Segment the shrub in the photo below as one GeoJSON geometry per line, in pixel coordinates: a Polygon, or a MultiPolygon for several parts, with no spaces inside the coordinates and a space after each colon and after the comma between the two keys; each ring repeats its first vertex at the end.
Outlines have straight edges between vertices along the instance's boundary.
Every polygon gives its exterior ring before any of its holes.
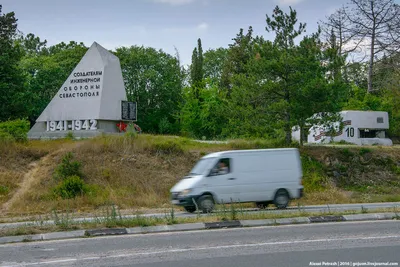
{"type": "Polygon", "coordinates": [[[66,135],[65,138],[69,140],[74,140],[74,136],[73,132],[69,131],[66,135]]]}
{"type": "Polygon", "coordinates": [[[361,148],[359,152],[359,155],[362,156],[371,152],[372,150],[368,148],[361,148]]]}
{"type": "Polygon", "coordinates": [[[63,158],[61,164],[57,166],[56,170],[55,171],[55,178],[57,179],[61,179],[63,180],[71,176],[75,176],[82,177],[81,168],[81,163],[77,161],[73,161],[73,154],[69,151],[63,158]]]}
{"type": "Polygon", "coordinates": [[[8,194],[9,190],[10,189],[6,186],[0,185],[0,195],[4,195],[8,194]]]}
{"type": "Polygon", "coordinates": [[[87,187],[82,179],[78,176],[71,176],[69,177],[68,177],[57,186],[54,190],[55,195],[62,197],[63,199],[67,199],[74,198],[77,196],[82,195],[87,192],[87,187]]]}
{"type": "Polygon", "coordinates": [[[22,141],[26,141],[27,139],[27,134],[30,128],[30,124],[28,120],[17,119],[19,120],[14,120],[10,121],[2,122],[0,124],[0,139],[3,139],[5,136],[4,132],[5,133],[12,137],[17,141],[21,142],[22,141]]]}
{"type": "Polygon", "coordinates": [[[347,158],[353,157],[354,155],[354,153],[347,148],[343,148],[345,149],[340,150],[341,155],[342,155],[347,158]]]}
{"type": "Polygon", "coordinates": [[[309,157],[302,157],[303,180],[303,185],[306,191],[308,192],[323,191],[326,183],[327,182],[327,178],[325,174],[324,168],[322,164],[316,160],[309,157]]]}
{"type": "Polygon", "coordinates": [[[11,143],[15,142],[15,140],[13,136],[7,132],[4,131],[0,129],[0,144],[3,143],[11,143]]]}
{"type": "Polygon", "coordinates": [[[161,134],[165,134],[170,133],[172,128],[172,124],[170,123],[166,117],[163,117],[160,121],[158,125],[159,129],[159,133],[161,134]]]}
{"type": "Polygon", "coordinates": [[[126,131],[125,136],[128,138],[137,138],[137,132],[135,128],[133,123],[129,123],[126,131]]]}

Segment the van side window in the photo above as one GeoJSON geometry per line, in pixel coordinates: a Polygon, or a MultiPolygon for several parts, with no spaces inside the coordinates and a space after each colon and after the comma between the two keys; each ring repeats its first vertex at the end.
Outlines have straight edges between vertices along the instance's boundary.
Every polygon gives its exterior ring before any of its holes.
{"type": "Polygon", "coordinates": [[[213,170],[215,170],[214,175],[222,175],[227,174],[231,172],[230,159],[228,158],[222,158],[224,159],[220,159],[218,163],[216,165],[213,170]]]}

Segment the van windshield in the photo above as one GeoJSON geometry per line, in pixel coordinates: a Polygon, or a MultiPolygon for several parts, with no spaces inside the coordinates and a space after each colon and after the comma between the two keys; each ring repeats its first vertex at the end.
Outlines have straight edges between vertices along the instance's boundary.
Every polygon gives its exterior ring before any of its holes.
{"type": "Polygon", "coordinates": [[[208,172],[212,167],[213,162],[214,164],[215,158],[205,158],[200,160],[199,160],[192,170],[191,169],[190,175],[201,175],[206,174],[207,170],[208,172]]]}

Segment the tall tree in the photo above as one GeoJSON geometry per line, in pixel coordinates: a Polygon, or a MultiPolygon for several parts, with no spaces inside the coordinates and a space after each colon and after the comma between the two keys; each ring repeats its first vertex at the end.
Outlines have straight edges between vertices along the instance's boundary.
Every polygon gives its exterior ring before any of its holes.
{"type": "Polygon", "coordinates": [[[284,115],[283,122],[284,120],[285,139],[286,143],[290,145],[292,138],[291,119],[290,105],[291,97],[291,93],[297,86],[297,81],[293,79],[293,73],[295,73],[294,64],[294,56],[293,54],[295,45],[294,40],[304,32],[305,32],[306,24],[302,23],[297,24],[297,12],[290,7],[290,13],[288,14],[284,13],[277,5],[273,12],[272,17],[266,16],[266,20],[267,24],[266,29],[269,33],[271,31],[275,32],[274,49],[278,51],[278,56],[273,63],[272,67],[275,85],[273,90],[270,91],[277,97],[281,99],[280,103],[280,107],[282,110],[284,115]]]}
{"type": "Polygon", "coordinates": [[[359,47],[359,42],[355,42],[354,37],[355,33],[350,30],[351,26],[351,22],[347,16],[345,7],[340,7],[342,8],[337,9],[334,13],[327,17],[326,21],[322,21],[322,25],[321,29],[325,38],[327,43],[331,46],[337,47],[339,56],[343,56],[356,51],[359,47]],[[336,36],[333,40],[332,36],[336,36]]]}
{"type": "Polygon", "coordinates": [[[204,77],[203,62],[204,60],[201,39],[199,38],[197,42],[197,47],[193,50],[191,68],[190,66],[191,84],[192,88],[195,93],[195,97],[198,99],[200,95],[200,93],[199,92],[204,85],[203,81],[204,77]]]}
{"type": "Polygon", "coordinates": [[[374,64],[377,59],[379,60],[385,53],[390,54],[400,50],[400,9],[399,5],[395,4],[394,0],[350,0],[350,6],[345,10],[347,19],[351,22],[351,26],[350,30],[351,34],[357,40],[364,43],[365,48],[368,49],[369,55],[368,82],[368,93],[378,89],[374,88],[373,79],[374,81],[374,64]]]}
{"type": "Polygon", "coordinates": [[[0,121],[4,120],[17,118],[26,115],[25,107],[23,102],[24,84],[24,78],[19,67],[19,63],[22,57],[22,50],[18,42],[15,42],[17,30],[17,21],[14,12],[3,14],[2,11],[2,7],[0,4],[0,104],[0,121]]]}
{"type": "Polygon", "coordinates": [[[28,56],[33,56],[41,54],[48,54],[48,52],[46,48],[47,42],[47,40],[42,41],[39,37],[31,33],[30,33],[25,36],[21,36],[19,41],[20,41],[24,51],[28,56]]]}
{"type": "Polygon", "coordinates": [[[254,55],[253,52],[253,45],[254,41],[253,34],[253,30],[251,26],[250,26],[246,35],[242,28],[234,39],[233,38],[234,43],[229,45],[228,55],[223,65],[221,77],[221,82],[220,86],[226,93],[229,98],[230,96],[233,85],[233,76],[241,74],[246,74],[246,70],[245,67],[246,65],[254,55]]]}
{"type": "MultiPolygon", "coordinates": [[[[335,59],[341,61],[344,59],[349,59],[349,55],[358,55],[360,51],[359,47],[361,40],[355,41],[353,35],[355,34],[350,31],[350,26],[351,22],[346,15],[345,7],[341,7],[328,17],[327,17],[326,21],[322,21],[322,25],[321,29],[326,43],[326,47],[330,52],[330,56],[332,60],[335,59]]],[[[332,73],[333,76],[343,75],[348,82],[348,66],[353,63],[344,61],[345,64],[341,64],[341,62],[337,62],[336,66],[343,65],[342,69],[335,68],[332,73]]]]}
{"type": "MultiPolygon", "coordinates": [[[[346,93],[347,87],[343,82],[340,75],[334,73],[343,66],[344,61],[339,61],[335,58],[332,59],[332,48],[323,51],[323,44],[319,38],[319,32],[312,35],[304,37],[300,44],[296,49],[295,67],[296,73],[291,77],[297,81],[297,88],[291,92],[290,110],[293,115],[293,124],[300,126],[300,136],[303,137],[308,130],[310,124],[318,124],[327,127],[331,127],[335,121],[340,121],[339,112],[346,99],[346,93]],[[313,114],[320,114],[316,118],[313,114]],[[329,64],[320,64],[325,61],[329,64]],[[310,121],[313,116],[315,119],[310,121]],[[333,73],[333,75],[327,75],[333,73]]],[[[303,143],[302,137],[299,143],[303,143]]]]}
{"type": "Polygon", "coordinates": [[[178,59],[160,50],[149,48],[134,46],[117,48],[116,53],[120,60],[123,76],[127,93],[128,100],[138,102],[138,123],[144,131],[152,133],[179,133],[179,119],[180,105],[182,101],[183,74],[178,59]]]}
{"type": "Polygon", "coordinates": [[[216,49],[211,49],[207,50],[204,54],[204,78],[209,80],[209,81],[213,87],[213,85],[217,86],[220,84],[221,80],[222,73],[222,69],[224,64],[227,59],[228,51],[228,49],[224,48],[218,48],[216,49]]]}

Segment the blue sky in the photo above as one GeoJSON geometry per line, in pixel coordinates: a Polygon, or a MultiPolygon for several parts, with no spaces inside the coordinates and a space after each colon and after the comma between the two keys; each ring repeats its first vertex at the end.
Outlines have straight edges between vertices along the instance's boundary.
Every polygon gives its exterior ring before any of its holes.
{"type": "Polygon", "coordinates": [[[71,40],[85,43],[88,47],[95,41],[108,49],[114,49],[120,46],[142,45],[161,49],[170,54],[175,54],[174,45],[178,50],[183,64],[189,64],[193,48],[197,45],[197,38],[201,38],[204,51],[210,48],[227,47],[242,27],[247,30],[248,26],[253,26],[255,34],[261,35],[270,40],[274,36],[265,32],[265,14],[271,14],[274,7],[278,5],[287,12],[289,4],[298,12],[299,21],[307,23],[307,32],[310,33],[316,30],[318,21],[323,19],[337,8],[346,3],[347,0],[201,0],[72,0],[65,1],[51,0],[2,0],[3,13],[14,11],[18,20],[19,28],[24,34],[33,33],[43,39],[47,39],[49,46],[63,41],[67,43],[71,40]]]}

